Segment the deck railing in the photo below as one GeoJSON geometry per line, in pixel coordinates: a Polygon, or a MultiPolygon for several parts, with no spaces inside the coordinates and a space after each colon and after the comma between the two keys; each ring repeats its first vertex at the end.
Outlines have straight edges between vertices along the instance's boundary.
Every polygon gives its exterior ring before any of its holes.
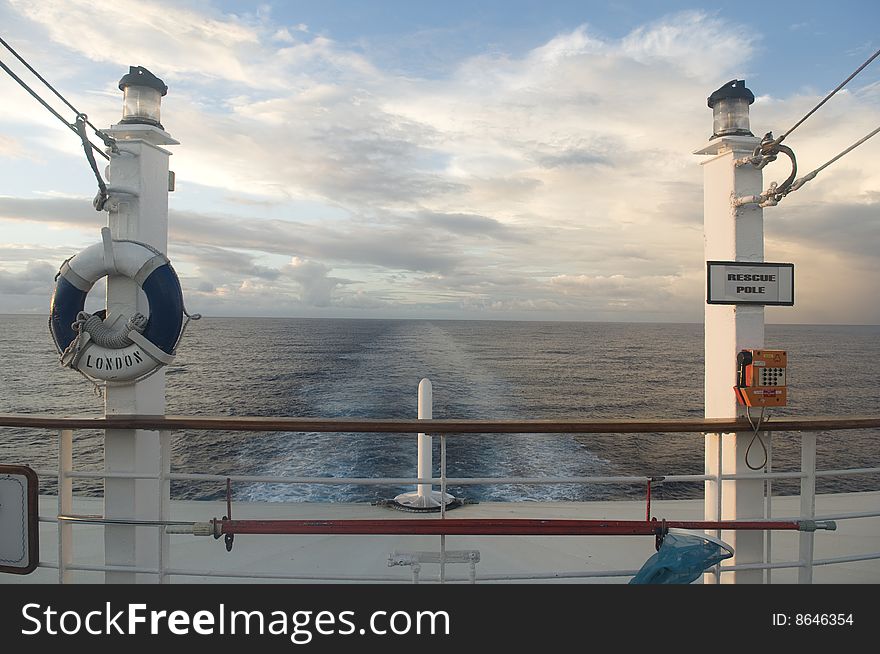
{"type": "MultiPolygon", "coordinates": [[[[396,485],[434,484],[445,493],[448,486],[499,484],[646,484],[659,478],[655,476],[501,477],[451,478],[447,476],[446,438],[465,438],[470,434],[583,434],[696,433],[726,434],[752,431],[745,419],[631,420],[454,420],[331,419],[266,417],[145,416],[65,417],[38,415],[0,414],[0,426],[57,431],[59,442],[57,470],[36,470],[41,477],[58,476],[58,514],[40,516],[42,522],[58,523],[57,563],[41,562],[40,567],[57,568],[61,584],[70,581],[74,571],[156,574],[161,581],[171,576],[326,581],[401,581],[396,577],[290,573],[279,571],[247,571],[171,568],[160,558],[157,568],[125,565],[87,565],[73,561],[73,529],[78,523],[125,524],[174,530],[166,511],[157,522],[105,520],[100,516],[78,516],[73,513],[73,479],[150,479],[166,485],[173,481],[225,481],[283,484],[396,485]],[[214,474],[171,472],[170,461],[157,475],[134,472],[79,471],[73,470],[73,429],[135,429],[157,431],[166,434],[176,430],[263,432],[383,433],[404,435],[422,432],[441,437],[440,478],[341,478],[214,474]]],[[[718,515],[721,516],[721,481],[749,479],[763,480],[766,485],[764,519],[822,519],[838,521],[880,517],[880,510],[815,516],[816,478],[880,474],[880,467],[827,470],[816,470],[816,432],[879,428],[880,417],[849,417],[775,418],[762,424],[761,431],[801,433],[801,471],[773,472],[771,446],[765,471],[743,474],[678,474],[661,477],[664,484],[703,481],[717,486],[718,515]],[[783,479],[800,479],[800,515],[782,517],[772,515],[772,482],[783,479]]],[[[771,532],[766,533],[764,562],[715,567],[714,575],[717,582],[726,573],[743,570],[765,570],[765,581],[770,582],[773,569],[799,568],[798,582],[811,583],[813,567],[880,558],[880,552],[874,551],[816,560],[813,555],[814,532],[800,533],[798,561],[773,561],[771,532]]],[[[471,563],[471,572],[467,578],[446,577],[444,566],[446,562],[445,541],[441,535],[441,562],[440,581],[485,581],[633,576],[637,570],[557,571],[512,574],[476,575],[474,553],[456,553],[471,563]]],[[[419,562],[399,563],[413,566],[413,581],[419,581],[419,562]]]]}

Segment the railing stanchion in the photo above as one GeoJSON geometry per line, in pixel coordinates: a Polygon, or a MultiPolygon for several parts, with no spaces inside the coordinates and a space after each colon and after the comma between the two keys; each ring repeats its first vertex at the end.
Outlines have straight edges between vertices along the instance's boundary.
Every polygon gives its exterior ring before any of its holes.
{"type": "MultiPolygon", "coordinates": [[[[718,475],[717,486],[717,520],[722,520],[723,502],[722,498],[723,492],[722,469],[723,471],[723,433],[718,433],[718,464],[717,471],[718,475]]],[[[722,568],[720,561],[717,567],[718,572],[716,576],[715,584],[720,584],[722,568]]],[[[721,539],[722,532],[719,528],[716,533],[716,536],[721,539]]]]}
{"type": "MultiPolygon", "coordinates": [[[[165,521],[170,520],[170,500],[171,438],[172,432],[167,430],[159,431],[160,446],[159,450],[160,462],[158,474],[158,512],[159,520],[165,521]]],[[[165,571],[170,554],[170,537],[164,528],[157,530],[158,572],[158,582],[163,585],[171,582],[165,571]]]]}
{"type": "MultiPolygon", "coordinates": [[[[59,435],[58,472],[58,516],[73,514],[72,499],[72,480],[68,474],[72,469],[72,450],[73,432],[69,429],[61,429],[59,435]]],[[[58,564],[59,584],[71,583],[72,575],[68,568],[73,559],[73,543],[72,524],[59,520],[57,524],[58,552],[58,564]]]]}
{"type": "Polygon", "coordinates": [[[447,481],[446,466],[447,462],[446,449],[446,434],[441,434],[441,497],[443,501],[441,501],[441,517],[445,518],[446,512],[446,500],[447,481]]]}
{"type": "MultiPolygon", "coordinates": [[[[441,434],[441,493],[441,518],[446,518],[446,481],[447,477],[446,472],[446,465],[447,461],[446,452],[446,434],[441,434]]],[[[440,535],[440,584],[445,583],[445,572],[446,544],[445,535],[440,535]]]]}
{"type": "MultiPolygon", "coordinates": [[[[801,469],[802,475],[800,493],[800,518],[804,520],[813,519],[815,515],[816,459],[816,432],[804,432],[801,439],[801,469]]],[[[801,564],[798,575],[798,584],[812,584],[813,561],[814,531],[801,531],[799,538],[799,559],[801,564]]]]}
{"type": "MultiPolygon", "coordinates": [[[[768,478],[765,482],[766,489],[765,492],[765,519],[772,519],[772,478],[768,478]]],[[[765,556],[765,563],[772,563],[772,530],[768,530],[765,534],[766,551],[765,556]]],[[[767,450],[767,457],[765,473],[769,475],[772,471],[772,457],[773,439],[768,437],[767,450]]],[[[766,568],[766,584],[772,584],[772,568],[766,568]]]]}
{"type": "MultiPolygon", "coordinates": [[[[714,435],[718,440],[717,449],[716,478],[715,482],[716,486],[716,496],[715,519],[720,521],[722,518],[722,475],[723,453],[723,436],[720,432],[714,435]]],[[[714,584],[721,584],[721,561],[714,566],[714,584]]],[[[720,540],[722,530],[718,529],[715,535],[720,540]]]]}

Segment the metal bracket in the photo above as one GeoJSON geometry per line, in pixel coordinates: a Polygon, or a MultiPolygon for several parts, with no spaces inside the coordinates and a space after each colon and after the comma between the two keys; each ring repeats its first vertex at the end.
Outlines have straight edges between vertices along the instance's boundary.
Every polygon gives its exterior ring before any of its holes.
{"type": "Polygon", "coordinates": [[[480,552],[476,550],[452,550],[443,552],[427,551],[417,551],[403,552],[393,551],[389,556],[388,567],[401,566],[408,566],[412,567],[413,583],[418,584],[420,579],[421,565],[427,563],[435,564],[464,563],[469,564],[469,575],[471,584],[476,582],[476,565],[480,560],[480,552]]]}

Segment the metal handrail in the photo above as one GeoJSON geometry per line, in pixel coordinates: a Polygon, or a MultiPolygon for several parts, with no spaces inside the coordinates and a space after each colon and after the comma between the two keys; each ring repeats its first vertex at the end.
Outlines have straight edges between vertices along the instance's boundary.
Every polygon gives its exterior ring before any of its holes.
{"type": "MultiPolygon", "coordinates": [[[[522,477],[448,478],[441,472],[441,478],[343,478],[171,473],[112,472],[95,470],[73,471],[70,458],[72,429],[140,429],[167,432],[177,430],[213,430],[255,432],[385,433],[389,434],[434,433],[440,435],[444,446],[447,435],[492,434],[653,433],[698,432],[724,435],[753,430],[745,419],[585,420],[453,420],[335,419],[287,417],[119,416],[97,417],[0,414],[0,427],[60,429],[63,460],[59,460],[59,478],[66,488],[59,495],[59,516],[70,515],[70,482],[76,478],[196,480],[223,480],[230,478],[240,481],[293,484],[395,484],[438,483],[459,485],[513,483],[521,484],[586,483],[643,483],[647,476],[522,477]]],[[[876,474],[880,468],[862,468],[838,470],[815,470],[815,458],[803,460],[800,472],[777,472],[664,476],[664,482],[723,481],[738,479],[801,479],[803,500],[815,497],[812,487],[817,477],[876,474]]],[[[762,431],[804,432],[805,447],[815,456],[815,432],[822,431],[880,428],[880,416],[861,417],[817,417],[775,420],[762,423],[762,431]]],[[[59,565],[41,563],[41,567],[58,567],[60,581],[68,580],[71,571],[124,571],[166,575],[200,576],[199,572],[171,568],[161,563],[156,570],[131,566],[77,564],[71,558],[71,522],[41,518],[41,522],[57,522],[59,533],[59,565]]],[[[811,581],[812,566],[876,559],[880,554],[872,552],[815,561],[812,555],[812,534],[802,536],[800,561],[753,563],[724,567],[716,571],[716,579],[722,573],[754,569],[770,569],[793,567],[800,568],[801,581],[811,581]]],[[[269,571],[240,574],[252,578],[278,578],[269,571]]],[[[875,512],[833,516],[841,519],[875,517],[875,512]]],[[[561,576],[557,573],[531,573],[521,578],[548,578],[561,576]]],[[[624,576],[632,571],[605,571],[603,576],[624,576]]],[[[573,577],[590,577],[596,574],[585,571],[569,574],[573,577]]],[[[482,580],[514,578],[506,575],[481,576],[482,580]]],[[[804,504],[804,516],[812,517],[813,509],[804,504]]],[[[207,576],[228,576],[220,570],[207,576]]]]}
{"type": "MultiPolygon", "coordinates": [[[[0,413],[0,427],[18,427],[67,429],[221,430],[225,431],[367,433],[409,434],[423,432],[439,434],[497,434],[622,433],[673,433],[684,432],[729,433],[754,431],[746,418],[664,419],[655,420],[627,419],[608,420],[580,419],[485,420],[465,419],[334,419],[303,417],[201,416],[149,416],[141,415],[121,416],[73,416],[63,417],[39,414],[16,414],[0,413]]],[[[776,417],[761,423],[761,431],[817,431],[880,428],[880,416],[818,417],[798,418],[776,417]]]]}

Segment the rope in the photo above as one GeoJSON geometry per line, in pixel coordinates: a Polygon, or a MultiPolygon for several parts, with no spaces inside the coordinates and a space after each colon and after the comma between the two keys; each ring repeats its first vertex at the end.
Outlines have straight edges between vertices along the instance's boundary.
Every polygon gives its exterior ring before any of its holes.
{"type": "Polygon", "coordinates": [[[115,349],[119,349],[132,344],[131,340],[128,336],[129,331],[136,331],[141,333],[145,330],[148,320],[143,314],[135,313],[128,319],[125,326],[120,329],[114,329],[106,325],[100,316],[87,313],[83,311],[79,313],[72,327],[80,335],[88,332],[92,341],[100,346],[115,349]]]}
{"type": "Polygon", "coordinates": [[[87,121],[87,116],[81,113],[77,115],[75,124],[79,135],[82,141],[83,148],[87,159],[97,181],[99,190],[93,201],[94,208],[98,211],[102,211],[109,199],[106,185],[101,176],[96,163],[85,128],[85,124],[87,121]]]}

